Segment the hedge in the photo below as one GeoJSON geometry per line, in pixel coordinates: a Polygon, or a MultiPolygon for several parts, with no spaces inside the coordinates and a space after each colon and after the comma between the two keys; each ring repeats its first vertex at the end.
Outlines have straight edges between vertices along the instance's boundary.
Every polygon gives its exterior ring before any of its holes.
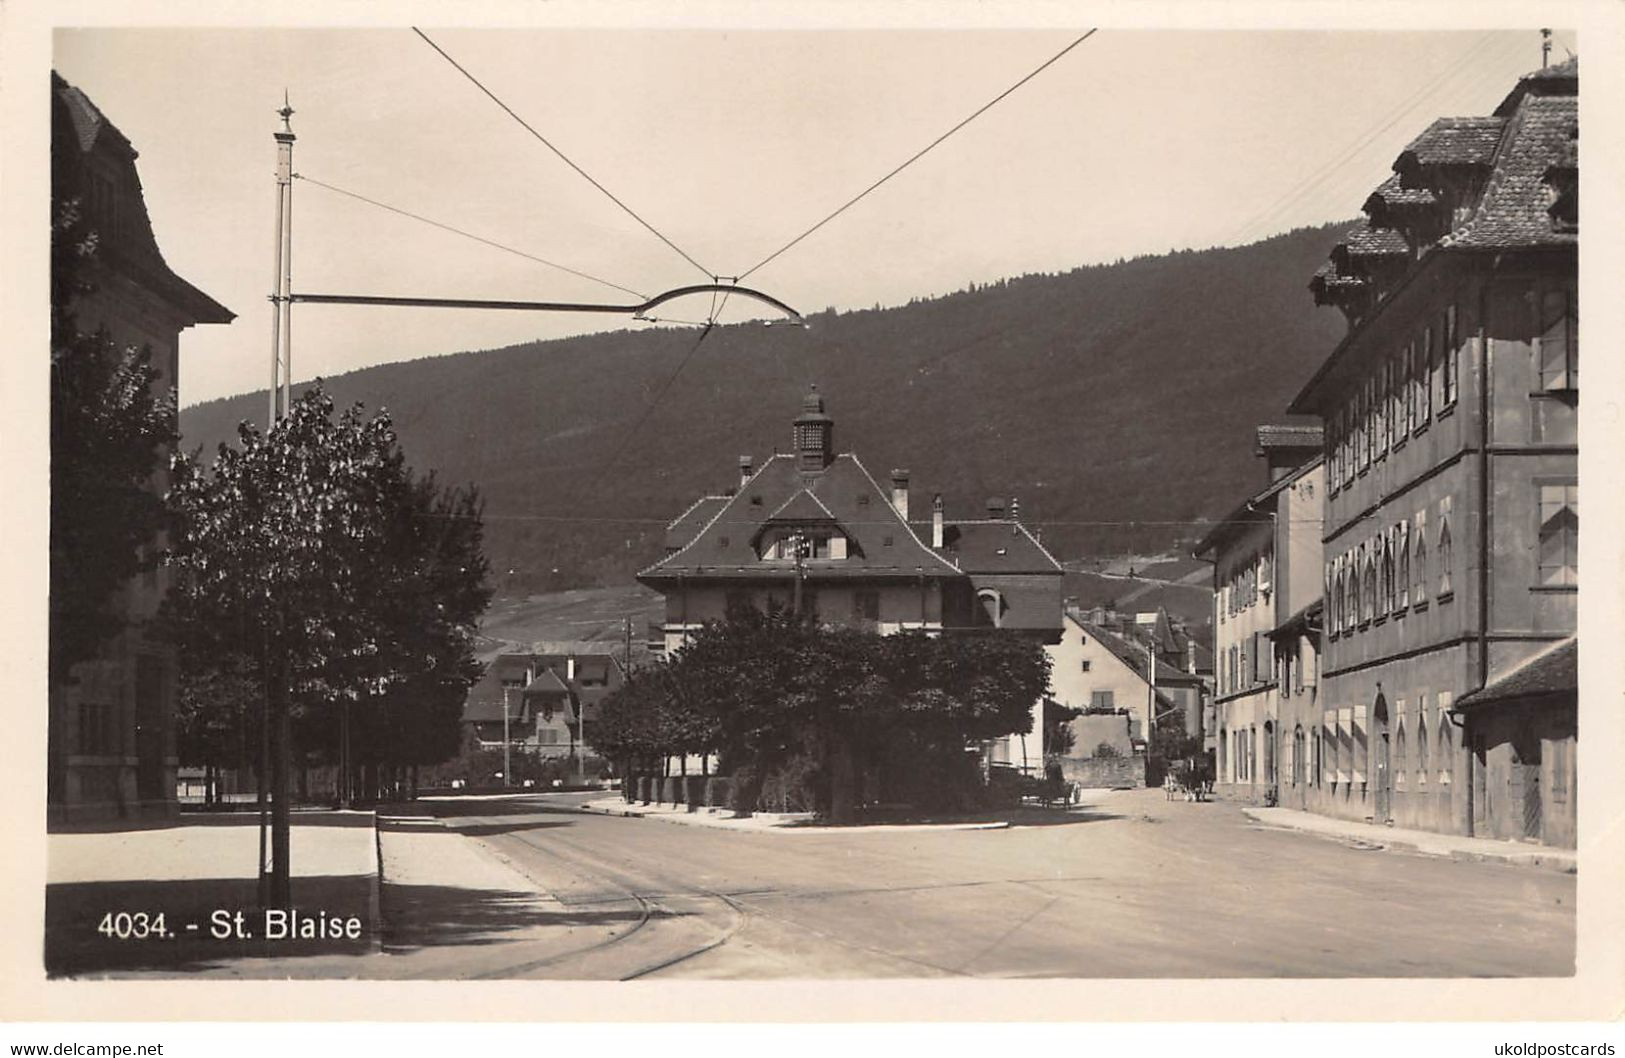
{"type": "Polygon", "coordinates": [[[708,777],[690,775],[683,778],[683,801],[691,812],[708,803],[708,796],[707,792],[708,782],[708,777]]]}
{"type": "Polygon", "coordinates": [[[713,776],[706,780],[705,795],[705,803],[711,807],[726,808],[730,806],[734,784],[734,780],[730,777],[718,776],[713,776]]]}
{"type": "Polygon", "coordinates": [[[679,776],[667,776],[661,781],[660,802],[667,804],[680,804],[681,790],[681,780],[679,776]]]}
{"type": "Polygon", "coordinates": [[[651,803],[651,787],[656,780],[649,776],[640,776],[637,781],[638,798],[639,802],[646,805],[651,803]]]}

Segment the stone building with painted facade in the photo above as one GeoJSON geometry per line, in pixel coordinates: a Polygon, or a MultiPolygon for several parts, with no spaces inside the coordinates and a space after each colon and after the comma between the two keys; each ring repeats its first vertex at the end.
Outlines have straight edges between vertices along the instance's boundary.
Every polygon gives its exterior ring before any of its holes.
{"type": "Polygon", "coordinates": [[[1460,834],[1570,846],[1575,844],[1578,318],[1576,300],[1577,254],[1578,63],[1571,61],[1524,76],[1490,116],[1438,119],[1409,144],[1365,204],[1366,220],[1350,232],[1310,283],[1315,298],[1346,313],[1351,329],[1288,409],[1323,418],[1327,485],[1323,570],[1325,647],[1314,736],[1323,749],[1310,775],[1309,807],[1333,815],[1460,834]]]}
{"type": "MultiPolygon", "coordinates": [[[[127,627],[102,647],[97,658],[76,665],[68,677],[49,686],[47,805],[52,821],[174,814],[177,802],[176,710],[177,663],[174,651],[148,632],[168,585],[169,572],[158,567],[129,581],[116,605],[126,615],[127,627]]],[[[136,167],[137,150],[84,93],[52,73],[52,207],[77,200],[88,229],[96,233],[97,249],[85,276],[93,288],[72,304],[78,328],[88,332],[102,326],[119,347],[148,347],[157,376],[153,386],[163,392],[179,386],[179,333],[197,323],[229,324],[234,314],[170,270],[158,248],[136,167]]],[[[160,494],[168,487],[168,470],[158,470],[149,485],[160,494]]]]}
{"type": "Polygon", "coordinates": [[[1257,453],[1265,458],[1270,483],[1233,510],[1195,547],[1197,557],[1210,556],[1214,566],[1215,689],[1211,738],[1215,791],[1219,796],[1261,803],[1280,797],[1281,803],[1304,808],[1303,771],[1315,752],[1314,740],[1304,735],[1303,712],[1316,697],[1319,645],[1316,622],[1321,592],[1321,515],[1326,491],[1320,427],[1259,426],[1257,453]]]}

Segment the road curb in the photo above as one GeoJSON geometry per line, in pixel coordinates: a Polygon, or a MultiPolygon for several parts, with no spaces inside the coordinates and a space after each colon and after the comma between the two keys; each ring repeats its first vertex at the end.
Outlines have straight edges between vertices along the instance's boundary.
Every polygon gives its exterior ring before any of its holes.
{"type": "Polygon", "coordinates": [[[1264,815],[1271,810],[1243,806],[1243,812],[1254,824],[1344,843],[1356,841],[1378,849],[1448,859],[1458,862],[1494,863],[1577,874],[1577,856],[1567,850],[1526,847],[1510,847],[1504,850],[1496,849],[1452,847],[1452,835],[1418,835],[1403,831],[1397,833],[1373,826],[1339,825],[1339,821],[1316,816],[1312,825],[1292,818],[1264,815]]]}
{"type": "Polygon", "coordinates": [[[795,825],[805,815],[795,814],[775,822],[751,824],[748,820],[759,819],[770,814],[758,813],[749,817],[723,817],[707,812],[640,811],[635,808],[617,808],[599,804],[588,803],[577,806],[580,811],[626,818],[650,819],[679,825],[702,826],[739,832],[794,834],[844,834],[963,831],[1009,829],[1009,821],[926,824],[885,824],[842,826],[816,825],[795,825]]]}
{"type": "Polygon", "coordinates": [[[381,833],[378,811],[374,809],[373,814],[375,868],[369,892],[368,914],[373,925],[371,949],[371,954],[383,954],[384,923],[382,905],[383,865],[381,833]]]}

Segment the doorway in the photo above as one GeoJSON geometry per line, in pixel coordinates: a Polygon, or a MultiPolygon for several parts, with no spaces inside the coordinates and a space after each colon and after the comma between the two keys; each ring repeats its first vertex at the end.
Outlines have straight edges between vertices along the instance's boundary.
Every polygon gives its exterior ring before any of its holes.
{"type": "Polygon", "coordinates": [[[1379,691],[1373,709],[1376,728],[1376,752],[1374,766],[1374,791],[1373,822],[1381,824],[1390,822],[1392,817],[1392,753],[1388,709],[1385,697],[1379,691]]]}
{"type": "Polygon", "coordinates": [[[1509,807],[1514,814],[1510,822],[1512,836],[1525,840],[1539,841],[1542,836],[1543,794],[1541,741],[1529,725],[1524,724],[1511,742],[1511,752],[1509,780],[1509,807]]]}

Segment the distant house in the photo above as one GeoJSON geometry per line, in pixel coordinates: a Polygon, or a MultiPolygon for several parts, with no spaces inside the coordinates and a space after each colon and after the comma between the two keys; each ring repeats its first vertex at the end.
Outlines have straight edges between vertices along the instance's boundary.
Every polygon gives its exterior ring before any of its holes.
{"type": "MultiPolygon", "coordinates": [[[[1051,659],[1051,702],[1071,710],[1082,710],[1084,715],[1071,721],[1073,747],[1063,755],[1076,761],[1094,757],[1100,739],[1102,716],[1122,716],[1121,741],[1110,739],[1114,756],[1125,751],[1138,757],[1138,770],[1132,782],[1142,785],[1146,782],[1145,759],[1154,725],[1176,722],[1192,734],[1199,734],[1205,683],[1200,676],[1170,660],[1188,653],[1175,644],[1176,635],[1164,611],[1149,612],[1144,623],[1101,609],[1090,611],[1067,609],[1060,640],[1045,647],[1051,659]]],[[[1082,768],[1063,760],[1063,769],[1071,777],[1082,768]]],[[[1114,768],[1113,778],[1122,778],[1114,768]]]]}
{"type": "Polygon", "coordinates": [[[590,754],[594,721],[603,698],[625,683],[625,670],[615,652],[619,646],[609,641],[537,642],[529,652],[498,654],[468,693],[462,719],[472,741],[481,749],[501,749],[506,741],[511,748],[542,756],[571,757],[582,747],[590,754]]]}
{"type": "Polygon", "coordinates": [[[1578,586],[1578,61],[1572,60],[1522,77],[1491,115],[1438,119],[1395,159],[1394,172],[1365,201],[1366,220],[1351,231],[1310,283],[1317,302],[1337,306],[1349,320],[1349,333],[1315,372],[1288,410],[1324,418],[1328,496],[1324,532],[1325,652],[1318,731],[1327,751],[1313,780],[1312,806],[1329,814],[1470,835],[1574,847],[1577,728],[1576,633],[1578,586]]]}
{"type": "MultiPolygon", "coordinates": [[[[128,582],[122,599],[129,626],[103,647],[98,658],[76,666],[70,677],[49,687],[48,808],[52,820],[160,815],[176,812],[177,776],[174,719],[178,667],[173,649],[156,641],[145,631],[167,590],[169,573],[161,568],[128,582]]],[[[82,92],[52,73],[52,207],[75,199],[98,241],[96,255],[85,276],[95,288],[73,304],[79,328],[88,332],[102,325],[119,345],[150,347],[159,389],[178,386],[180,331],[199,323],[229,324],[234,314],[173,272],[161,255],[146,209],[132,144],[82,92]]],[[[168,488],[168,470],[159,470],[149,484],[159,494],[168,488]]]]}
{"type": "MultiPolygon", "coordinates": [[[[959,635],[1005,631],[1052,643],[1060,638],[1062,568],[1020,520],[1018,500],[989,499],[985,518],[948,519],[940,493],[933,498],[929,519],[912,518],[909,472],[893,470],[886,490],[853,454],[836,452],[833,420],[816,388],[808,393],[792,426],[792,453],[771,455],[758,466],[750,456],[740,457],[736,482],[730,490],[701,497],[668,526],[665,555],[637,576],[665,597],[664,653],[674,655],[705,622],[722,619],[730,604],[799,608],[826,624],[858,627],[886,634],[907,630],[959,635]]],[[[993,763],[1021,763],[1022,751],[1018,735],[988,747],[993,763]]],[[[1042,761],[1039,731],[1028,737],[1027,760],[1042,761]]]]}

